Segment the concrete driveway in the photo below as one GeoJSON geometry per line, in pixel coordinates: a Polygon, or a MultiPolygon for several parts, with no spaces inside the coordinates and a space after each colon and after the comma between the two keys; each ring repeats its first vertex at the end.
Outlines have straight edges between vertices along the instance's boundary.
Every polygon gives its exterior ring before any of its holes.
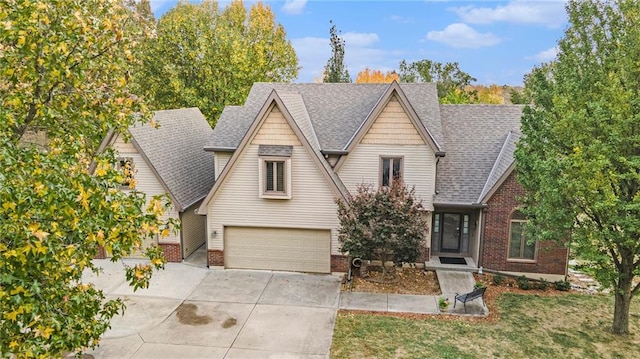
{"type": "Polygon", "coordinates": [[[104,335],[99,347],[90,353],[96,358],[326,358],[329,354],[340,294],[340,279],[332,276],[260,271],[226,270],[212,270],[181,264],[169,263],[164,271],[154,274],[150,288],[133,292],[125,282],[122,264],[96,259],[97,264],[106,270],[98,277],[88,273],[86,279],[105,291],[108,296],[124,298],[127,307],[125,314],[112,320],[112,328],[104,335]]]}

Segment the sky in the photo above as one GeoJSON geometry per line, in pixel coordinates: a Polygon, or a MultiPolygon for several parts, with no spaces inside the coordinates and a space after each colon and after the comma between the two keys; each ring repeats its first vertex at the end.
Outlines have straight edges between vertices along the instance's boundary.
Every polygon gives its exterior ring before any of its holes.
{"type": "MultiPolygon", "coordinates": [[[[334,23],[345,41],[345,63],[353,80],[357,73],[365,68],[387,71],[398,69],[401,59],[410,62],[426,59],[441,62],[458,62],[461,69],[477,79],[476,84],[522,85],[524,75],[530,72],[534,66],[554,59],[557,51],[556,44],[562,36],[567,25],[567,16],[564,8],[566,1],[560,0],[469,1],[425,0],[402,1],[380,0],[358,1],[304,0],[262,1],[270,6],[278,23],[282,24],[297,54],[301,68],[296,82],[313,82],[315,78],[320,78],[325,64],[332,54],[329,39],[330,19],[334,23]]],[[[156,19],[176,5],[177,0],[150,0],[156,19]]],[[[253,1],[245,1],[247,7],[253,1]]]]}

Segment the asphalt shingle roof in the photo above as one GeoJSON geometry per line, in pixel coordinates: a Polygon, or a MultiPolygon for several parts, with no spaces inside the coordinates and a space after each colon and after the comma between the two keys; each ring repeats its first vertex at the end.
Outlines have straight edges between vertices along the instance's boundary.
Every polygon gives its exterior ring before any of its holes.
{"type": "Polygon", "coordinates": [[[133,138],[158,174],[177,203],[180,210],[184,210],[206,196],[214,183],[214,171],[213,156],[203,150],[203,145],[213,136],[213,131],[198,108],[186,108],[172,110],[156,111],[153,120],[161,126],[156,129],[148,124],[132,126],[129,130],[133,138]]]}
{"type": "MultiPolygon", "coordinates": [[[[244,106],[240,107],[233,106],[225,108],[217,124],[212,137],[205,147],[235,149],[255,118],[271,91],[275,90],[280,94],[299,94],[305,107],[321,149],[327,151],[340,151],[345,149],[350,140],[388,88],[389,84],[312,84],[255,83],[250,92],[244,106]]],[[[421,84],[399,84],[423,123],[438,143],[442,143],[442,134],[437,97],[437,90],[434,84],[425,83],[421,84]]]]}
{"type": "MultiPolygon", "coordinates": [[[[476,204],[487,194],[513,162],[513,152],[518,136],[523,105],[439,105],[436,86],[431,83],[401,83],[400,87],[411,106],[435,142],[446,155],[439,160],[435,204],[476,204]]],[[[254,83],[244,106],[227,106],[204,148],[234,150],[238,146],[271,92],[275,90],[318,156],[320,151],[343,151],[388,89],[389,84],[302,84],[254,83]]],[[[335,175],[327,163],[323,162],[330,174],[335,175]]],[[[340,180],[336,178],[340,188],[340,180]]]]}
{"type": "MultiPolygon", "coordinates": [[[[499,178],[509,165],[505,165],[513,155],[514,146],[506,149],[511,154],[503,153],[503,159],[499,158],[500,152],[511,133],[519,132],[520,122],[523,106],[519,105],[441,105],[440,110],[446,143],[446,156],[440,159],[437,171],[435,204],[468,204],[477,203],[493,169],[496,161],[501,162],[497,171],[495,181],[499,178]]],[[[512,137],[513,145],[516,137],[512,137]]]]}

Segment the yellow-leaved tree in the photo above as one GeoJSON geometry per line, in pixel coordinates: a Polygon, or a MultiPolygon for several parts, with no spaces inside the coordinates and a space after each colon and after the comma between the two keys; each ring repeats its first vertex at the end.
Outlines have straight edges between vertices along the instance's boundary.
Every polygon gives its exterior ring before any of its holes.
{"type": "MultiPolygon", "coordinates": [[[[97,145],[109,127],[124,132],[132,123],[145,121],[150,117],[141,99],[130,91],[130,69],[134,68],[137,44],[151,34],[153,25],[139,16],[131,1],[111,0],[0,0],[0,309],[0,351],[3,357],[58,357],[67,352],[78,352],[97,345],[99,338],[108,329],[110,318],[124,310],[122,300],[106,300],[102,291],[81,280],[83,271],[98,271],[92,261],[100,247],[109,251],[114,261],[140,249],[144,238],[160,234],[173,224],[160,220],[167,201],[160,197],[147,200],[143,194],[134,191],[129,195],[119,190],[124,175],[117,170],[113,151],[95,155],[97,145]],[[33,144],[34,131],[45,134],[33,144]],[[92,162],[95,168],[94,176],[88,172],[92,162]]],[[[153,269],[163,267],[165,261],[159,248],[153,247],[146,249],[150,264],[128,267],[126,277],[134,289],[147,286],[153,269]]]]}
{"type": "Polygon", "coordinates": [[[380,70],[373,70],[368,68],[368,67],[358,73],[355,80],[355,83],[390,83],[394,81],[399,81],[399,76],[395,71],[391,71],[383,72],[380,70]]]}

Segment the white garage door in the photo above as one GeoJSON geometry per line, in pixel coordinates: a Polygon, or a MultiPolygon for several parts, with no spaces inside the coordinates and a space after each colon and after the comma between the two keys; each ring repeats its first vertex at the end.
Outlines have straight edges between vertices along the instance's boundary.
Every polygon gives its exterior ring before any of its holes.
{"type": "Polygon", "coordinates": [[[225,227],[224,242],[225,268],[257,269],[326,273],[330,273],[330,230],[322,230],[267,228],[234,227],[225,227]]]}

